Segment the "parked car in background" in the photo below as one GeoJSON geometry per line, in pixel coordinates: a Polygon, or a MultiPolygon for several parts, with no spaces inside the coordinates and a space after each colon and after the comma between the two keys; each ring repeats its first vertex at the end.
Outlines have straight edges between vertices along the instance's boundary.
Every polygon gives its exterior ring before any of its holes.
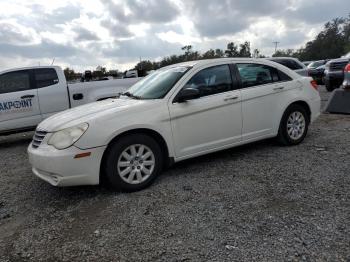
{"type": "Polygon", "coordinates": [[[308,66],[309,76],[313,77],[313,78],[318,84],[323,85],[324,83],[324,78],[325,64],[330,60],[317,60],[319,61],[314,61],[309,64],[308,66]]]}
{"type": "Polygon", "coordinates": [[[44,119],[58,112],[84,104],[118,96],[118,93],[122,92],[140,80],[140,78],[128,79],[120,79],[104,81],[71,84],[67,84],[65,76],[61,68],[56,66],[48,66],[46,67],[33,67],[14,69],[0,72],[0,135],[9,134],[24,131],[34,130],[37,125],[44,119]]]}
{"type": "Polygon", "coordinates": [[[315,61],[302,61],[302,63],[306,66],[307,66],[311,63],[315,61]]]}
{"type": "Polygon", "coordinates": [[[344,86],[342,87],[349,89],[350,87],[350,61],[345,68],[344,71],[344,80],[342,85],[344,86]]]}
{"type": "Polygon", "coordinates": [[[308,76],[308,68],[296,58],[288,57],[274,57],[272,58],[266,58],[269,60],[280,64],[285,66],[299,74],[303,76],[308,76]]]}
{"type": "Polygon", "coordinates": [[[82,74],[81,78],[81,82],[87,82],[92,81],[92,74],[91,70],[87,70],[82,74]]]}
{"type": "Polygon", "coordinates": [[[315,69],[321,66],[326,64],[329,60],[325,59],[327,60],[320,60],[311,62],[307,67],[307,68],[311,69],[315,69]]]}
{"type": "Polygon", "coordinates": [[[327,91],[331,92],[332,91],[337,88],[339,88],[342,84],[344,80],[344,70],[350,60],[350,53],[349,53],[342,57],[343,58],[335,59],[330,61],[326,64],[324,73],[325,75],[325,84],[327,91]]]}
{"type": "Polygon", "coordinates": [[[302,77],[286,67],[273,62],[261,59],[231,59],[225,58],[182,63],[157,70],[140,81],[118,98],[82,106],[55,115],[45,120],[38,126],[32,142],[28,148],[29,158],[36,176],[55,186],[97,185],[103,180],[116,190],[129,191],[140,190],[150,185],[166,165],[213,152],[267,138],[277,137],[283,145],[296,145],[302,142],[307,133],[309,124],[320,115],[320,98],[315,81],[309,77],[302,77]]]}

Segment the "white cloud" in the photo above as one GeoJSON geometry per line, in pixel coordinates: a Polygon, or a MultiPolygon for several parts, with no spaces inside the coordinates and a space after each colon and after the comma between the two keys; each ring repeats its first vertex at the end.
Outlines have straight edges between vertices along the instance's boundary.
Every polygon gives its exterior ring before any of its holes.
{"type": "Polygon", "coordinates": [[[125,70],[137,63],[140,57],[150,60],[181,52],[181,46],[192,44],[194,48],[203,52],[211,48],[225,48],[228,42],[233,41],[238,44],[249,40],[252,47],[260,49],[262,54],[270,55],[273,51],[273,41],[279,41],[282,48],[298,48],[314,37],[321,29],[323,24],[333,18],[348,15],[350,4],[349,0],[286,0],[276,1],[272,0],[256,1],[226,0],[218,1],[204,0],[57,0],[0,0],[0,70],[10,67],[49,63],[56,57],[56,63],[62,66],[70,66],[80,70],[87,68],[93,69],[98,65],[125,70]]]}

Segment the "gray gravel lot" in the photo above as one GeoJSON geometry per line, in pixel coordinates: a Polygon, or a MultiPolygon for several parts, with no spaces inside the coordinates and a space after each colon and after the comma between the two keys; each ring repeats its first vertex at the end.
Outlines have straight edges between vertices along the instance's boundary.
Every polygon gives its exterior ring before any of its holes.
{"type": "MultiPolygon", "coordinates": [[[[164,173],[154,185],[144,191],[130,194],[116,193],[100,187],[55,188],[33,176],[25,152],[33,133],[21,134],[0,138],[0,261],[296,261],[350,261],[350,116],[323,114],[312,126],[304,143],[295,147],[282,147],[270,140],[260,142],[209,155],[180,163],[164,173]]],[[[328,94],[322,90],[323,103],[327,100],[328,94]]]]}

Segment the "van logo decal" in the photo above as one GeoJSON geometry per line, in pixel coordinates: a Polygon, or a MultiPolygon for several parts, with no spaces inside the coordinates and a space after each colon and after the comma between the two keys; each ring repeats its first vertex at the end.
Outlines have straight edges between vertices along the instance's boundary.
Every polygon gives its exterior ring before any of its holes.
{"type": "Polygon", "coordinates": [[[24,99],[12,101],[4,102],[0,102],[0,114],[3,113],[20,112],[31,111],[32,109],[32,99],[30,98],[26,99],[24,99]]]}

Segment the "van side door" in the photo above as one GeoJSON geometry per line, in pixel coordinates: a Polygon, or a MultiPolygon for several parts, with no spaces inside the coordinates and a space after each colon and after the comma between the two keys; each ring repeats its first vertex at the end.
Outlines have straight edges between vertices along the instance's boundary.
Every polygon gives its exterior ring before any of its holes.
{"type": "Polygon", "coordinates": [[[34,83],[34,76],[32,70],[19,70],[17,71],[6,72],[0,75],[0,133],[22,129],[32,128],[34,129],[42,120],[39,103],[38,92],[34,83]]]}

